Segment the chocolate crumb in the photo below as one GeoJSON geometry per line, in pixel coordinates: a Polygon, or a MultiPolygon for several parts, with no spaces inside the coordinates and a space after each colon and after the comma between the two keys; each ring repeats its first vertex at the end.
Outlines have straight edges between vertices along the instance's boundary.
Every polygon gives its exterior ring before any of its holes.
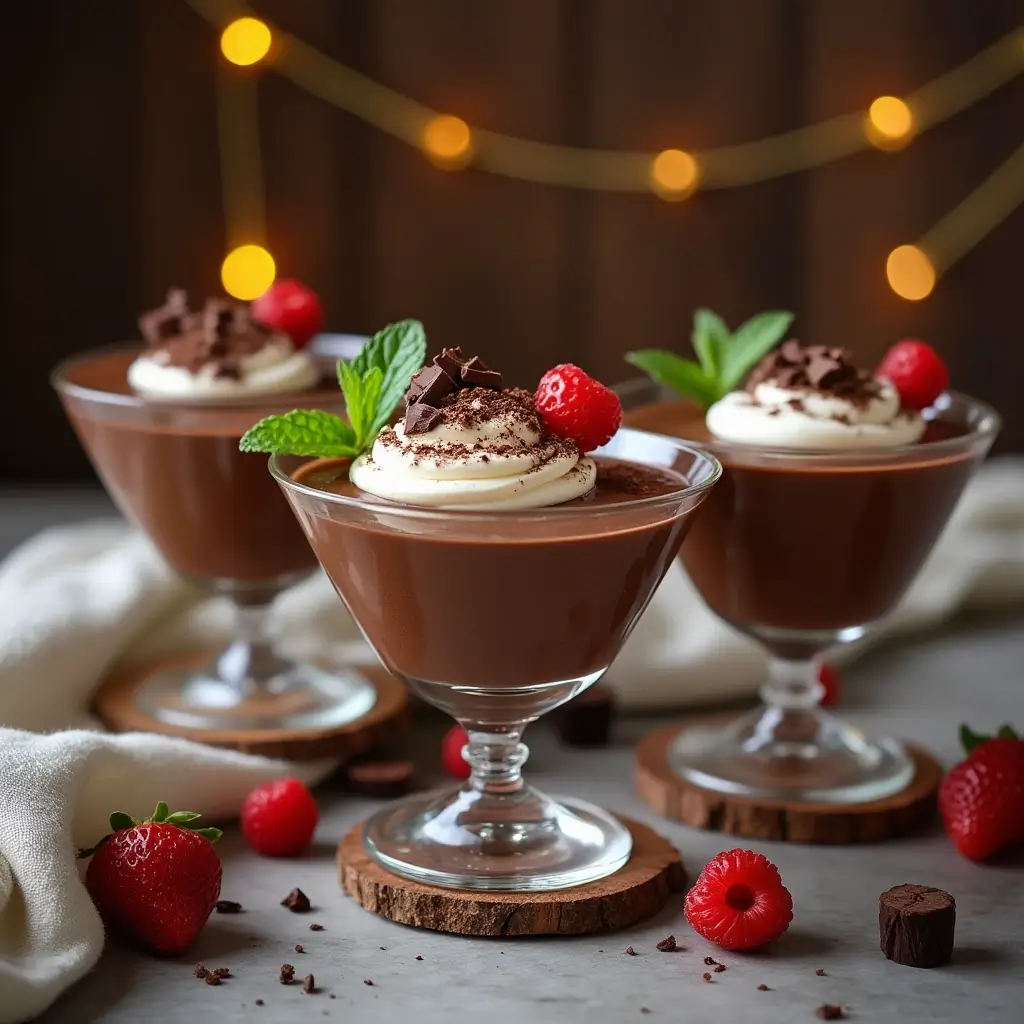
{"type": "Polygon", "coordinates": [[[633,947],[628,945],[624,951],[625,955],[633,956],[637,955],[633,947]]]}
{"type": "Polygon", "coordinates": [[[335,999],[336,997],[336,995],[332,993],[329,996],[330,999],[335,999]]]}
{"type": "Polygon", "coordinates": [[[207,985],[216,986],[221,984],[221,978],[215,973],[210,972],[205,975],[205,981],[207,985]]]}
{"type": "Polygon", "coordinates": [[[415,960],[420,961],[424,960],[422,959],[424,958],[420,955],[415,956],[415,960]]]}
{"type": "Polygon", "coordinates": [[[727,970],[726,966],[720,963],[713,968],[715,973],[719,973],[723,972],[727,970]]]}
{"type": "Polygon", "coordinates": [[[649,1008],[645,1006],[641,1006],[640,1009],[640,1013],[643,1014],[649,1014],[652,1012],[649,1008]]]}
{"type": "Polygon", "coordinates": [[[678,948],[676,940],[674,935],[670,935],[658,942],[656,946],[657,950],[664,952],[669,952],[676,951],[678,948]]]}
{"type": "Polygon", "coordinates": [[[367,978],[363,980],[363,984],[368,986],[372,986],[375,984],[374,983],[371,979],[367,978]]]}
{"type": "Polygon", "coordinates": [[[816,968],[815,974],[818,976],[825,976],[826,974],[825,970],[821,968],[817,969],[816,968]]]}
{"type": "Polygon", "coordinates": [[[384,951],[386,951],[387,947],[381,946],[380,945],[379,950],[384,951]]]}
{"type": "Polygon", "coordinates": [[[205,978],[208,972],[206,967],[201,963],[196,963],[194,970],[194,976],[197,978],[205,978]]]}
{"type": "Polygon", "coordinates": [[[299,888],[295,888],[281,901],[281,905],[295,913],[306,912],[312,908],[309,900],[305,893],[299,888]]]}
{"type": "Polygon", "coordinates": [[[280,966],[279,977],[280,984],[290,984],[294,979],[295,969],[293,965],[285,963],[280,966]]]}
{"type": "Polygon", "coordinates": [[[294,949],[295,953],[304,953],[304,947],[300,944],[295,944],[294,949]]]}
{"type": "Polygon", "coordinates": [[[837,1004],[823,1004],[814,1011],[816,1015],[819,1019],[826,1020],[836,1020],[844,1018],[845,1014],[842,1006],[837,1004]]]}
{"type": "Polygon", "coordinates": [[[219,900],[215,906],[216,912],[222,914],[237,914],[243,911],[242,905],[238,902],[227,900],[219,900]]]}
{"type": "Polygon", "coordinates": [[[261,1007],[265,1005],[264,1000],[258,997],[255,1001],[255,1005],[261,1007]]]}
{"type": "Polygon", "coordinates": [[[707,982],[712,982],[712,976],[710,972],[705,972],[702,976],[703,980],[707,982]]]}
{"type": "Polygon", "coordinates": [[[710,956],[706,956],[703,960],[703,964],[710,966],[714,966],[719,963],[714,958],[710,956]]]}
{"type": "Polygon", "coordinates": [[[757,986],[757,991],[771,991],[771,989],[766,985],[762,983],[757,986]]]}
{"type": "Polygon", "coordinates": [[[309,925],[309,930],[316,932],[324,931],[325,927],[318,923],[313,923],[309,925]]]}
{"type": "Polygon", "coordinates": [[[232,977],[230,969],[223,967],[219,968],[212,972],[214,974],[221,979],[232,977]]]}
{"type": "Polygon", "coordinates": [[[302,991],[306,994],[312,994],[316,991],[314,975],[310,974],[304,977],[302,984],[302,991]]]}

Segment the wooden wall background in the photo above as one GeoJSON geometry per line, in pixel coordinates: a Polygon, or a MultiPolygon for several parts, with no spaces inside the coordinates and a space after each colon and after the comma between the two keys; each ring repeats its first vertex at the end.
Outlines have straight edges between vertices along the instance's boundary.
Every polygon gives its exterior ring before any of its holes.
{"type": "MultiPolygon", "coordinates": [[[[556,360],[576,360],[610,381],[627,375],[621,353],[642,344],[686,349],[692,308],[707,304],[734,322],[765,307],[798,309],[798,337],[852,346],[870,361],[901,335],[925,336],[949,357],[957,384],[997,404],[1008,415],[1002,448],[1024,448],[1024,367],[1020,307],[1024,273],[1024,209],[1019,210],[952,271],[923,304],[900,301],[884,283],[884,258],[892,246],[919,236],[1017,147],[1024,122],[1024,81],[1020,79],[895,155],[870,152],[805,174],[671,205],[643,195],[588,194],[433,168],[419,155],[268,73],[260,85],[270,244],[282,272],[306,280],[325,297],[331,328],[363,332],[403,315],[423,318],[433,341],[472,349],[526,383],[556,360]]],[[[500,130],[553,141],[627,148],[693,147],[744,141],[865,105],[880,92],[903,93],[958,63],[1024,20],[1021,0],[278,0],[254,0],[253,7],[324,50],[435,107],[500,130]]],[[[47,369],[64,354],[130,335],[136,315],[176,282],[198,295],[215,291],[224,247],[213,106],[217,35],[180,0],[35,0],[6,12],[0,54],[6,101],[0,208],[4,260],[0,392],[0,472],[7,478],[82,478],[90,472],[46,385],[47,369]]]]}

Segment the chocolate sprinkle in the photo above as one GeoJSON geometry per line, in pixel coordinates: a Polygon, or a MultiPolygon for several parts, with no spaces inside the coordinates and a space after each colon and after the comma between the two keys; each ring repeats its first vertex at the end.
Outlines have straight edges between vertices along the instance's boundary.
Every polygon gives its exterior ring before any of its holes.
{"type": "Polygon", "coordinates": [[[295,888],[281,901],[281,905],[296,913],[308,912],[311,908],[310,901],[304,892],[299,888],[295,888]]]}

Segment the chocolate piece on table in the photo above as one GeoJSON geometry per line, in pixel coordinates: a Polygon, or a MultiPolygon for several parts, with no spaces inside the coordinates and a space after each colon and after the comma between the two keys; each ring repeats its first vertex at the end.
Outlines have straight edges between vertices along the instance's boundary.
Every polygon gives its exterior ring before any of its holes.
{"type": "Polygon", "coordinates": [[[879,898],[879,919],[880,947],[888,959],[902,965],[921,968],[934,968],[948,963],[952,957],[955,925],[955,900],[949,893],[933,887],[914,884],[903,884],[883,892],[879,898]]]}
{"type": "Polygon", "coordinates": [[[598,682],[580,694],[554,713],[553,720],[558,735],[566,745],[581,747],[593,747],[606,745],[609,741],[615,710],[615,699],[611,688],[598,682]]]}
{"type": "Polygon", "coordinates": [[[243,911],[242,905],[238,902],[227,900],[218,900],[215,906],[216,912],[220,914],[237,914],[243,911]]]}
{"type": "Polygon", "coordinates": [[[433,357],[432,363],[441,369],[454,381],[459,381],[463,365],[466,361],[460,347],[442,349],[441,353],[433,357]]]}
{"type": "Polygon", "coordinates": [[[420,400],[407,406],[404,423],[404,429],[406,436],[429,432],[443,419],[440,411],[420,400]]]}
{"type": "Polygon", "coordinates": [[[313,994],[315,991],[315,980],[313,975],[309,974],[304,977],[302,984],[302,991],[306,994],[313,994]]]}
{"type": "Polygon", "coordinates": [[[367,761],[351,763],[346,770],[348,788],[361,795],[378,798],[391,798],[407,794],[412,788],[414,767],[411,761],[367,761]]]}
{"type": "Polygon", "coordinates": [[[845,1014],[842,1006],[837,1004],[823,1004],[815,1010],[815,1014],[819,1019],[826,1020],[836,1020],[845,1018],[845,1014]]]}
{"type": "Polygon", "coordinates": [[[490,370],[479,357],[474,357],[461,367],[461,380],[465,385],[489,388],[501,391],[503,386],[503,379],[501,373],[490,370]]]}
{"type": "Polygon", "coordinates": [[[672,952],[677,950],[677,943],[674,935],[670,935],[657,943],[656,947],[659,951],[666,952],[672,952]]]}
{"type": "Polygon", "coordinates": [[[301,889],[295,888],[281,901],[281,905],[296,913],[309,911],[311,907],[310,901],[301,889]]]}
{"type": "Polygon", "coordinates": [[[407,404],[420,403],[435,406],[447,395],[458,389],[457,378],[452,378],[438,365],[421,368],[411,379],[406,395],[407,404]]]}

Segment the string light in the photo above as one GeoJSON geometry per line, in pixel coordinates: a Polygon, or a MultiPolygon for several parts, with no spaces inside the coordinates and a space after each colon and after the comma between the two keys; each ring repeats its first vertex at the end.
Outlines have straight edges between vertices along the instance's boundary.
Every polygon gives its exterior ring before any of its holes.
{"type": "Polygon", "coordinates": [[[889,255],[886,266],[886,272],[889,284],[893,291],[902,298],[912,301],[917,301],[925,298],[933,291],[937,276],[933,262],[923,249],[916,245],[906,244],[897,247],[889,255]]]}
{"type": "Polygon", "coordinates": [[[246,66],[255,64],[264,58],[269,52],[272,40],[272,34],[266,23],[254,17],[241,17],[233,21],[224,28],[220,42],[222,52],[226,59],[235,65],[246,66]]]}
{"type": "Polygon", "coordinates": [[[881,149],[898,149],[906,145],[911,139],[914,125],[913,114],[908,104],[900,98],[886,95],[879,97],[872,102],[868,111],[866,126],[866,136],[872,144],[881,149]]]}
{"type": "Polygon", "coordinates": [[[469,125],[461,118],[451,115],[438,115],[431,119],[423,129],[421,145],[426,155],[435,165],[447,169],[455,169],[465,166],[472,157],[473,137],[469,125]]]}
{"type": "Polygon", "coordinates": [[[660,197],[669,201],[676,201],[684,199],[693,194],[699,183],[699,166],[696,160],[690,153],[677,149],[668,149],[658,154],[651,163],[650,175],[652,188],[660,197]]]}
{"type": "Polygon", "coordinates": [[[253,300],[263,294],[274,281],[276,274],[275,263],[270,253],[260,245],[246,244],[237,247],[227,254],[221,267],[221,278],[225,291],[234,298],[245,301],[253,300]]]}

